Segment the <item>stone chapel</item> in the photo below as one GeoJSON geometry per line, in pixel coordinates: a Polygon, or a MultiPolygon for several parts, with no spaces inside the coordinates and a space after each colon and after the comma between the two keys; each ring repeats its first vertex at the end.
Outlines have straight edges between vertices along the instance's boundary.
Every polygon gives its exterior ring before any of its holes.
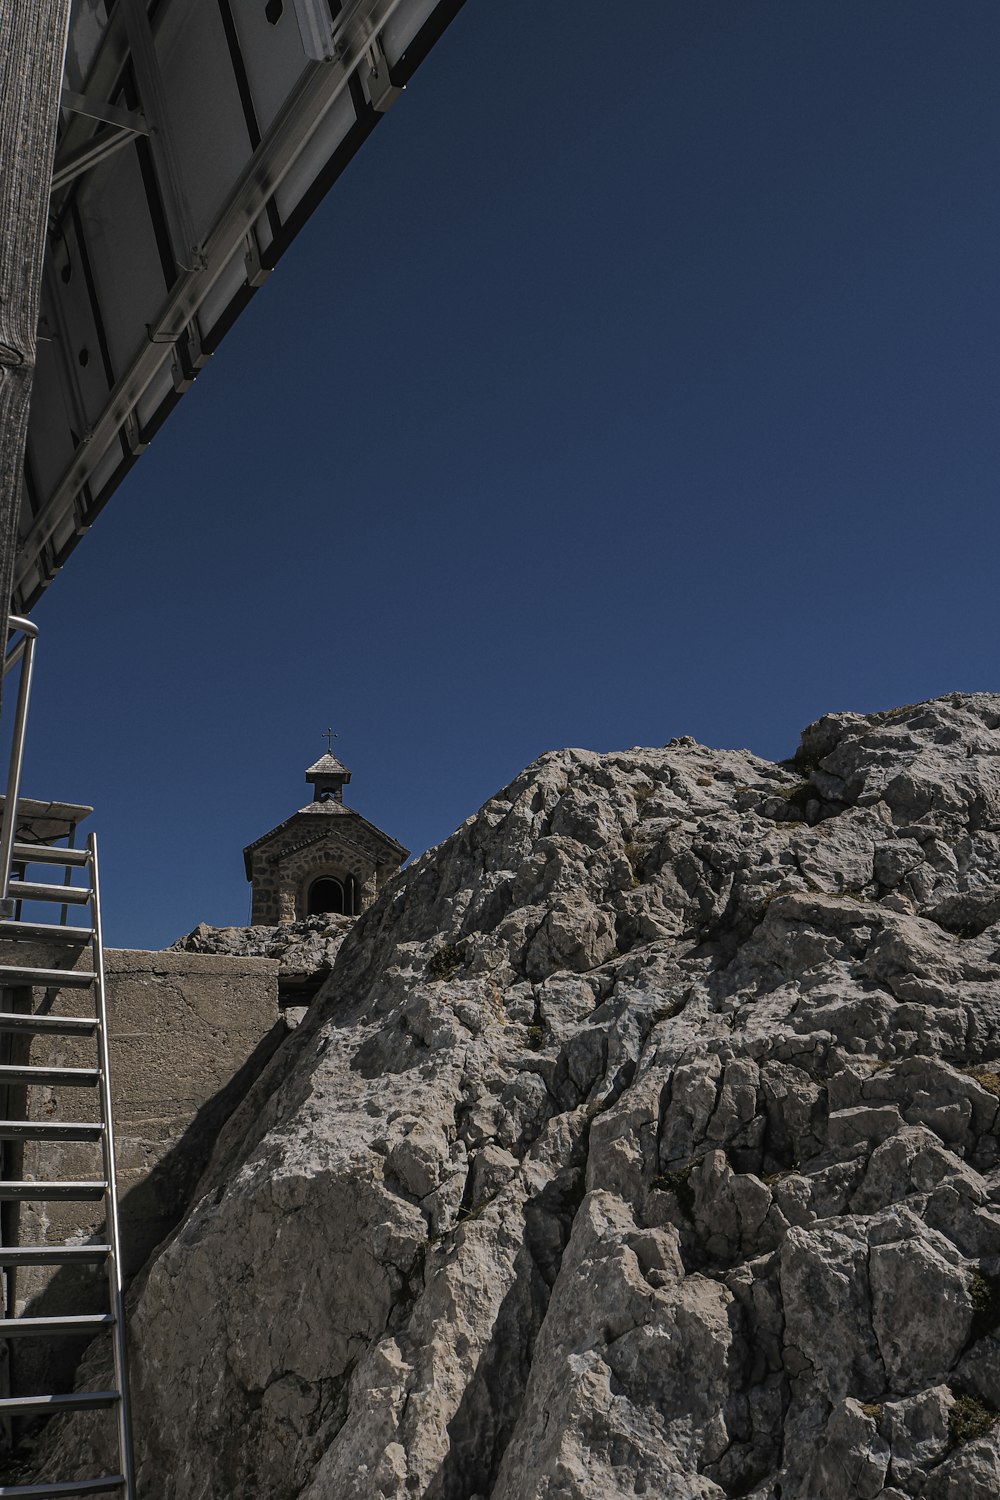
{"type": "Polygon", "coordinates": [[[371,905],[385,883],[395,874],[410,852],[343,801],[343,788],[351,779],[351,772],[330,752],[307,769],[305,779],[313,788],[313,800],[244,849],[246,874],[252,889],[251,924],[274,925],[325,913],[357,915],[371,905]]]}

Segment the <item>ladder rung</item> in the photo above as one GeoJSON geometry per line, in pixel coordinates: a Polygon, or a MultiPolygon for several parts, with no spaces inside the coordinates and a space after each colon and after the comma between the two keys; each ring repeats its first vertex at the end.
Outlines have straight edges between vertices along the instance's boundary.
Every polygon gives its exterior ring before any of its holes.
{"type": "Polygon", "coordinates": [[[54,1244],[50,1245],[32,1245],[0,1246],[0,1265],[8,1266],[25,1265],[47,1265],[98,1262],[105,1260],[112,1251],[108,1244],[54,1244]]]}
{"type": "Polygon", "coordinates": [[[31,985],[35,987],[58,988],[87,988],[93,983],[95,975],[87,970],[68,970],[44,968],[31,965],[14,965],[0,965],[0,985],[31,985]]]}
{"type": "Polygon", "coordinates": [[[86,904],[91,900],[92,891],[86,887],[63,886],[11,880],[8,887],[8,894],[11,900],[30,901],[38,900],[57,902],[61,904],[86,904]]]}
{"type": "Polygon", "coordinates": [[[91,940],[93,933],[91,928],[64,926],[60,924],[7,920],[0,920],[0,937],[43,941],[52,940],[77,944],[82,944],[91,940]]]}
{"type": "Polygon", "coordinates": [[[38,1484],[18,1485],[0,1485],[0,1500],[29,1500],[34,1497],[75,1497],[79,1495],[108,1494],[125,1487],[125,1479],[122,1474],[94,1478],[68,1481],[52,1481],[38,1484]]]}
{"type": "Polygon", "coordinates": [[[65,1180],[37,1181],[32,1180],[0,1180],[0,1201],[93,1201],[102,1198],[107,1190],[107,1182],[98,1180],[79,1181],[65,1180]]]}
{"type": "Polygon", "coordinates": [[[95,1068],[60,1067],[46,1067],[35,1065],[0,1065],[0,1086],[22,1084],[28,1085],[81,1086],[94,1086],[100,1081],[100,1071],[95,1068]]]}
{"type": "Polygon", "coordinates": [[[85,1315],[0,1318],[0,1339],[18,1336],[31,1337],[66,1336],[90,1334],[113,1324],[115,1318],[110,1313],[85,1315]]]}
{"type": "Polygon", "coordinates": [[[94,1032],[98,1024],[98,1017],[76,1017],[46,1014],[6,1012],[0,1011],[0,1031],[25,1031],[33,1033],[45,1033],[61,1035],[88,1035],[94,1032]]]}
{"type": "Polygon", "coordinates": [[[94,1391],[90,1392],[75,1392],[63,1394],[0,1398],[0,1416],[23,1414],[43,1415],[49,1412],[92,1409],[114,1405],[119,1400],[118,1391],[94,1391]]]}
{"type": "Polygon", "coordinates": [[[99,1122],[39,1121],[28,1120],[0,1120],[0,1139],[12,1140],[25,1139],[44,1140],[48,1139],[84,1141],[99,1141],[103,1133],[103,1125],[99,1122]]]}
{"type": "Polygon", "coordinates": [[[25,861],[31,863],[44,863],[69,867],[86,865],[89,859],[89,851],[85,849],[71,849],[52,846],[15,843],[12,849],[12,859],[16,861],[25,861]]]}

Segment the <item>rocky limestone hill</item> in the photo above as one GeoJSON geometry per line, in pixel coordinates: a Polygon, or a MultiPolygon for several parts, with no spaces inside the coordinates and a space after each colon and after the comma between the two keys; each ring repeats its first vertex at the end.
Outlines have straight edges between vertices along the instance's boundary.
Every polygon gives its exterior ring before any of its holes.
{"type": "MultiPolygon", "coordinates": [[[[140,1496],[150,1500],[612,1500],[619,1497],[779,1500],[994,1500],[1000,1492],[1000,1172],[1000,695],[953,696],[877,715],[832,714],[807,729],[793,764],[772,765],[744,751],[711,751],[688,740],[606,756],[572,750],[545,755],[445,842],[408,868],[348,935],[318,1001],[225,1129],[191,1211],[133,1289],[131,1333],[140,1496]]],[[[49,1437],[42,1473],[102,1468],[78,1417],[49,1437]]]]}

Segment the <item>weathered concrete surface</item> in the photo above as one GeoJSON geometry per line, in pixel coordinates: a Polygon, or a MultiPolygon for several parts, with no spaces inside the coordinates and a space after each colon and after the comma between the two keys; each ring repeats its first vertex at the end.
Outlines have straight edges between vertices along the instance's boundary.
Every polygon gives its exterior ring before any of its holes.
{"type": "MultiPolygon", "coordinates": [[[[131,1323],[141,1497],[171,1500],[257,1495],[277,1500],[602,1500],[634,1495],[762,1500],[996,1500],[1000,1473],[1000,695],[955,696],[880,715],[831,715],[807,730],[794,765],[677,741],[661,750],[548,754],[391,885],[345,941],[323,995],[224,1128],[189,1215],[139,1278],[131,1323]]],[[[91,1473],[111,1460],[77,1417],[49,1436],[40,1473],[91,1473]]],[[[86,1378],[99,1382],[104,1351],[94,1346],[86,1378]]]]}
{"type": "MultiPolygon", "coordinates": [[[[205,1165],[219,1129],[287,1032],[277,1013],[277,962],[260,958],[237,958],[111,949],[105,953],[121,1218],[126,1274],[133,1274],[178,1220],[205,1165]]],[[[15,1312],[37,1315],[104,1310],[107,1290],[94,1270],[21,1269],[12,1284],[15,1312]]],[[[104,1238],[101,1203],[51,1202],[8,1206],[4,1233],[26,1245],[104,1238]]],[[[100,1146],[89,1143],[30,1142],[6,1153],[4,1175],[88,1180],[102,1177],[100,1146]]],[[[66,1340],[48,1349],[26,1340],[11,1344],[13,1389],[61,1389],[71,1376],[81,1348],[66,1340]]],[[[36,1087],[19,1090],[8,1102],[13,1118],[96,1120],[100,1117],[95,1089],[36,1087]]],[[[92,1068],[96,1057],[93,1040],[36,1037],[19,1061],[92,1068]]],[[[65,1014],[93,1013],[90,991],[62,991],[56,1007],[65,1014]]],[[[72,967],[89,967],[89,952],[83,952],[72,967]]],[[[40,994],[35,1008],[46,1006],[40,994]]]]}
{"type": "Polygon", "coordinates": [[[133,1273],[176,1220],[199,1176],[219,1128],[285,1034],[276,1010],[276,963],[263,957],[238,959],[111,949],[106,952],[119,1179],[123,1205],[127,1273],[133,1273]]]}

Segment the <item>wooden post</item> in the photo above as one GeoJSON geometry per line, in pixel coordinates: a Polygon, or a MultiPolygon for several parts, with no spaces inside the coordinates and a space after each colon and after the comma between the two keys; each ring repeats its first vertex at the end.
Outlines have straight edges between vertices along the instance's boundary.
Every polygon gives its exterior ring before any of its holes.
{"type": "MultiPolygon", "coordinates": [[[[34,371],[43,256],[70,0],[0,0],[0,608],[3,625],[9,612],[29,406],[34,371]]],[[[0,629],[0,649],[7,635],[0,629]]]]}

